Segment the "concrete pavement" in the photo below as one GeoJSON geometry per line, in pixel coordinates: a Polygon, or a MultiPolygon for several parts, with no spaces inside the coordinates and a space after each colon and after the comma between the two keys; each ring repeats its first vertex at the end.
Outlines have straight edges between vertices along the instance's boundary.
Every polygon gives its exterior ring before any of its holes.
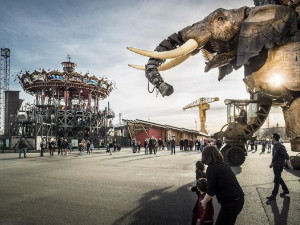
{"type": "MultiPolygon", "coordinates": [[[[96,151],[90,155],[78,156],[76,151],[67,156],[59,156],[49,157],[49,153],[45,153],[45,157],[39,157],[39,153],[28,153],[28,158],[19,159],[17,153],[8,153],[0,154],[0,224],[96,224],[111,225],[128,224],[132,225],[169,224],[176,224],[183,225],[191,223],[191,213],[197,196],[193,193],[187,192],[186,187],[195,181],[195,162],[201,158],[201,153],[193,151],[189,152],[181,152],[177,150],[176,155],[171,155],[168,150],[159,151],[157,155],[144,155],[144,151],[135,154],[129,149],[124,149],[109,156],[104,150],[96,151]]],[[[232,167],[246,195],[244,208],[239,216],[236,224],[266,225],[271,224],[289,225],[300,224],[300,171],[283,171],[283,177],[291,191],[289,197],[282,198],[278,197],[276,202],[268,203],[265,198],[270,195],[273,185],[273,171],[268,168],[271,158],[270,154],[260,154],[260,149],[254,153],[250,153],[242,167],[232,167]]],[[[217,215],[219,207],[215,199],[214,203],[217,215]]]]}

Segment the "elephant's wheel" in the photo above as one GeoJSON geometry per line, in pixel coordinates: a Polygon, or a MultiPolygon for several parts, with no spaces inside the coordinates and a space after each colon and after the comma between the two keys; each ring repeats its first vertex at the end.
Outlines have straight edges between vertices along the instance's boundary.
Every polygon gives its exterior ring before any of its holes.
{"type": "Polygon", "coordinates": [[[231,147],[227,149],[227,153],[226,162],[227,160],[229,164],[233,166],[239,166],[243,164],[245,160],[245,151],[243,147],[244,146],[231,146],[231,147]]]}
{"type": "Polygon", "coordinates": [[[290,159],[292,165],[295,170],[300,170],[300,153],[299,153],[295,156],[291,156],[290,159]]]}

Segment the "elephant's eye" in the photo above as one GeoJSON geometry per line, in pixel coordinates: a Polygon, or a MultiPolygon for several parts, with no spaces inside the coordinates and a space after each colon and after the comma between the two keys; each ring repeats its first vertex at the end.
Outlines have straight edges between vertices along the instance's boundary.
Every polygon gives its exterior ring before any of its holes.
{"type": "Polygon", "coordinates": [[[224,18],[220,16],[219,18],[218,16],[218,21],[223,21],[224,19],[224,18]]]}

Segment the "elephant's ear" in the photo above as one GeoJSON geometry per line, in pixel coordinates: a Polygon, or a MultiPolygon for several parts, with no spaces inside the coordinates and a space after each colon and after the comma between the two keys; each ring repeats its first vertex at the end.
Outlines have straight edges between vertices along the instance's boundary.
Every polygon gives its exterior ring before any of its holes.
{"type": "Polygon", "coordinates": [[[257,7],[251,9],[248,16],[243,23],[240,30],[238,46],[237,53],[237,67],[246,64],[249,60],[251,58],[260,54],[261,50],[265,47],[265,48],[269,49],[277,45],[281,45],[285,43],[295,34],[297,29],[296,16],[295,11],[289,7],[277,5],[266,5],[257,7]]]}

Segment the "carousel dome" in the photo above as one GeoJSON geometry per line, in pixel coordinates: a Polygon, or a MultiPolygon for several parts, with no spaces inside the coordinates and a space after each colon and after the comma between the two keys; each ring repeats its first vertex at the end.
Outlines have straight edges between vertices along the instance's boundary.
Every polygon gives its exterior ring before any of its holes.
{"type": "Polygon", "coordinates": [[[104,77],[92,75],[88,73],[82,74],[75,72],[75,67],[77,66],[75,63],[71,62],[69,57],[69,62],[62,62],[63,71],[53,70],[48,72],[44,69],[36,70],[30,73],[29,71],[21,71],[18,77],[21,85],[25,92],[34,95],[38,93],[43,89],[47,96],[52,90],[61,91],[68,90],[77,91],[75,90],[81,91],[81,98],[88,98],[88,95],[91,94],[101,99],[104,99],[109,96],[110,92],[114,89],[115,84],[111,81],[104,77]]]}

